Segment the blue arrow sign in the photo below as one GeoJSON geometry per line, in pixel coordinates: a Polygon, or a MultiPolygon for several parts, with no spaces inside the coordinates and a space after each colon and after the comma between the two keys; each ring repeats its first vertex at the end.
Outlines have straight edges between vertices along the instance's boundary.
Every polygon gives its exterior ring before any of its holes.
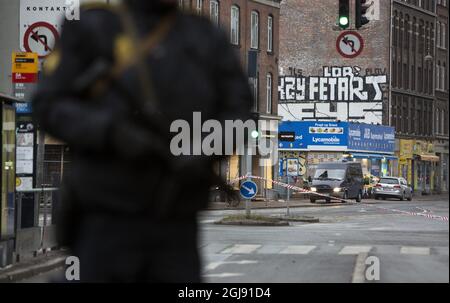
{"type": "Polygon", "coordinates": [[[255,182],[251,181],[246,181],[241,184],[240,191],[241,196],[245,199],[251,199],[255,197],[258,191],[258,188],[255,182]]]}

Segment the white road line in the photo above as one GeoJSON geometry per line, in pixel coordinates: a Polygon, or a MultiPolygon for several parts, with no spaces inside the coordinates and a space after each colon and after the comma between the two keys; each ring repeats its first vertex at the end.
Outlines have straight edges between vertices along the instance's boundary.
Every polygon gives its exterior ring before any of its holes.
{"type": "Polygon", "coordinates": [[[339,253],[339,255],[357,255],[361,253],[369,253],[372,248],[371,246],[345,246],[339,253]]]}
{"type": "Polygon", "coordinates": [[[256,250],[261,247],[261,245],[249,244],[236,244],[232,246],[232,247],[224,249],[224,250],[220,252],[223,254],[250,254],[254,252],[256,250]]]}
{"type": "Polygon", "coordinates": [[[428,247],[408,247],[402,246],[400,252],[402,254],[421,255],[430,255],[430,248],[428,247]]]}
{"type": "Polygon", "coordinates": [[[366,269],[365,265],[365,261],[368,257],[368,253],[359,253],[356,259],[355,264],[355,265],[352,277],[352,283],[364,283],[365,281],[365,269],[366,269]]]}
{"type": "Polygon", "coordinates": [[[238,261],[223,261],[213,262],[209,264],[205,267],[205,271],[208,271],[213,270],[222,265],[227,264],[236,264],[240,265],[255,264],[259,263],[258,261],[254,260],[242,260],[238,261]]]}
{"type": "Polygon", "coordinates": [[[298,245],[290,245],[292,246],[288,246],[279,253],[282,254],[298,254],[305,255],[312,251],[312,250],[316,248],[316,246],[298,245]]]}
{"type": "Polygon", "coordinates": [[[203,275],[203,277],[208,278],[220,278],[235,277],[242,276],[245,274],[239,273],[222,273],[218,274],[209,274],[203,275]]]}

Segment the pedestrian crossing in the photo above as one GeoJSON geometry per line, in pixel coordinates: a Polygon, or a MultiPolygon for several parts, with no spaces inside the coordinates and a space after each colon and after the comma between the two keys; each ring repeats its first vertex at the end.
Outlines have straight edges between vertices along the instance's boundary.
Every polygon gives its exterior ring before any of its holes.
{"type": "Polygon", "coordinates": [[[307,255],[316,253],[320,254],[353,255],[358,255],[362,253],[371,254],[369,253],[412,255],[418,256],[437,255],[449,255],[448,247],[431,247],[409,246],[383,245],[341,245],[335,244],[331,245],[327,244],[317,245],[286,245],[268,244],[244,243],[235,244],[215,243],[210,243],[203,246],[201,250],[203,254],[231,255],[268,254],[291,255],[307,255]]]}

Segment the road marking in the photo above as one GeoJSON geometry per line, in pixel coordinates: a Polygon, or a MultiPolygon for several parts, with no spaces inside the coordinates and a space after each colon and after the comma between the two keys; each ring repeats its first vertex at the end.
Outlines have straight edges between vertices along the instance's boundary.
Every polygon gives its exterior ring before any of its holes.
{"type": "Polygon", "coordinates": [[[258,261],[254,260],[243,260],[239,261],[222,261],[212,262],[205,267],[205,271],[213,270],[222,265],[227,264],[236,264],[240,265],[255,264],[259,263],[258,261]]]}
{"type": "Polygon", "coordinates": [[[300,254],[305,255],[312,251],[312,250],[316,248],[316,246],[298,245],[292,245],[287,247],[280,252],[280,254],[300,254]]]}
{"type": "Polygon", "coordinates": [[[256,250],[261,247],[261,245],[247,244],[236,244],[231,247],[226,249],[221,252],[223,254],[250,254],[254,252],[256,250]]]}
{"type": "Polygon", "coordinates": [[[361,253],[369,253],[372,247],[370,246],[345,246],[339,253],[339,255],[357,255],[361,253]]]}
{"type": "Polygon", "coordinates": [[[242,276],[245,274],[239,273],[222,273],[218,274],[209,274],[203,275],[203,277],[210,278],[220,278],[235,277],[242,276]]]}
{"type": "Polygon", "coordinates": [[[365,272],[366,268],[365,265],[365,261],[368,257],[368,253],[359,253],[356,258],[355,265],[352,277],[352,283],[364,283],[365,281],[365,272]]]}
{"type": "Polygon", "coordinates": [[[400,251],[402,255],[403,254],[420,255],[430,255],[430,248],[426,247],[407,247],[403,246],[400,251]]]}

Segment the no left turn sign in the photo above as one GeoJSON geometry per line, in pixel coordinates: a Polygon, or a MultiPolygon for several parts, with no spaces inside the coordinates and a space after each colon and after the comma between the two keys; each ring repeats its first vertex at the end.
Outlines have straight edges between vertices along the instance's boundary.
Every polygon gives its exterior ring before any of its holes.
{"type": "Polygon", "coordinates": [[[30,52],[37,53],[40,58],[44,58],[48,56],[53,50],[56,43],[59,38],[58,32],[54,26],[46,22],[38,22],[29,26],[24,35],[24,39],[23,44],[26,52],[30,52]]]}
{"type": "Polygon", "coordinates": [[[348,58],[354,58],[361,54],[364,47],[364,43],[363,39],[359,33],[351,31],[346,31],[341,33],[337,39],[336,44],[336,49],[343,57],[348,58]]]}

